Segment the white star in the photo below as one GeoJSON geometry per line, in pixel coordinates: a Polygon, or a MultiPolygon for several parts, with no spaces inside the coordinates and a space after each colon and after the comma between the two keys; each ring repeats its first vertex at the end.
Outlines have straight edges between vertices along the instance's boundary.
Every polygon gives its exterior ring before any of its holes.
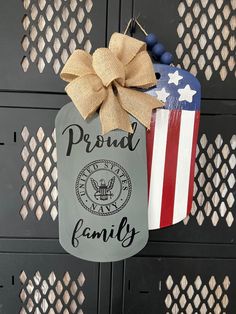
{"type": "Polygon", "coordinates": [[[169,78],[168,84],[169,84],[173,83],[177,86],[179,82],[179,80],[183,79],[183,77],[179,75],[179,73],[180,72],[176,71],[173,73],[169,73],[168,75],[170,79],[169,78]]]}
{"type": "Polygon", "coordinates": [[[161,101],[165,102],[167,98],[170,94],[166,92],[165,88],[160,89],[162,90],[156,91],[154,92],[157,94],[157,98],[161,101]]]}
{"type": "Polygon", "coordinates": [[[194,95],[196,94],[196,91],[191,89],[190,86],[191,85],[187,85],[182,89],[178,89],[178,93],[180,94],[179,101],[183,101],[186,100],[188,102],[192,102],[193,96],[194,95]]]}

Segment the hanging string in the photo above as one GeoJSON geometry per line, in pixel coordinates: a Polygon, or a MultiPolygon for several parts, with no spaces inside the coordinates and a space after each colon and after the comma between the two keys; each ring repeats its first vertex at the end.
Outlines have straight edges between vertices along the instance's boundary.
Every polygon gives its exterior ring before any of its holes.
{"type": "Polygon", "coordinates": [[[131,18],[128,23],[126,28],[124,32],[124,35],[126,35],[130,27],[132,22],[134,19],[135,18],[131,18]]]}
{"type": "Polygon", "coordinates": [[[126,35],[129,29],[130,28],[131,28],[133,22],[133,27],[136,23],[140,29],[145,35],[146,37],[148,34],[144,28],[140,23],[138,20],[139,15],[138,17],[134,17],[130,19],[128,23],[124,32],[124,35],[126,35]]]}
{"type": "Polygon", "coordinates": [[[147,36],[148,34],[141,24],[139,22],[137,18],[135,20],[136,23],[144,34],[147,36]]]}

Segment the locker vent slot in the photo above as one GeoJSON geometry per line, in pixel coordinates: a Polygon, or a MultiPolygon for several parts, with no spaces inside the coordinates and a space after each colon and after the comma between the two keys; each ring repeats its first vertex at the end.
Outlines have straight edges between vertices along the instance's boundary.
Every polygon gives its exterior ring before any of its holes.
{"type": "Polygon", "coordinates": [[[198,144],[196,161],[195,166],[195,179],[193,207],[190,215],[184,220],[184,224],[188,224],[189,220],[195,218],[198,225],[200,226],[207,221],[211,221],[213,226],[217,226],[220,221],[224,220],[228,227],[231,227],[234,221],[234,212],[233,207],[235,203],[235,186],[236,180],[235,175],[236,159],[235,155],[236,143],[236,135],[232,136],[229,142],[224,141],[223,136],[219,133],[212,144],[207,138],[207,135],[203,133],[198,144]]]}
{"type": "Polygon", "coordinates": [[[55,221],[58,215],[57,204],[58,193],[57,186],[57,172],[56,163],[57,159],[55,143],[55,129],[52,134],[46,135],[42,127],[39,127],[35,134],[30,134],[30,130],[25,126],[22,131],[21,136],[24,144],[21,155],[24,165],[21,171],[21,177],[23,181],[23,185],[20,192],[23,203],[19,213],[24,221],[29,213],[33,213],[38,221],[40,221],[45,213],[49,213],[53,221],[55,221]]]}
{"type": "Polygon", "coordinates": [[[230,281],[228,275],[221,281],[217,281],[216,277],[212,275],[209,280],[205,281],[199,275],[191,281],[184,274],[179,281],[176,282],[174,278],[170,275],[169,275],[166,281],[167,294],[165,300],[165,305],[167,310],[166,314],[190,313],[199,313],[203,314],[212,313],[227,313],[227,308],[229,301],[227,294],[230,285],[230,281]]]}
{"type": "Polygon", "coordinates": [[[177,29],[177,33],[179,38],[179,42],[176,49],[176,55],[179,60],[180,66],[196,75],[199,72],[203,72],[207,80],[210,80],[213,74],[216,73],[223,82],[226,79],[230,72],[235,72],[236,77],[235,53],[236,41],[235,37],[236,19],[235,11],[236,7],[236,1],[234,0],[229,1],[217,0],[213,1],[207,0],[181,0],[178,7],[178,12],[180,19],[177,29]]]}
{"type": "Polygon", "coordinates": [[[45,313],[54,314],[60,313],[65,314],[69,314],[73,313],[80,314],[84,314],[82,307],[85,300],[84,294],[82,290],[85,282],[85,275],[81,272],[77,278],[72,278],[68,271],[61,277],[53,271],[47,276],[45,278],[38,270],[32,277],[24,271],[22,271],[19,277],[21,285],[20,295],[19,296],[22,304],[21,307],[20,314],[26,314],[30,313],[41,314],[45,313]]]}
{"type": "Polygon", "coordinates": [[[68,1],[56,0],[52,1],[40,0],[23,0],[23,6],[25,10],[25,13],[22,19],[23,34],[21,44],[23,52],[23,57],[21,62],[21,66],[24,72],[28,71],[31,64],[35,64],[39,72],[42,73],[45,69],[47,64],[51,64],[50,65],[55,74],[58,74],[62,67],[65,63],[71,53],[77,48],[85,49],[86,51],[90,52],[92,45],[89,36],[93,26],[90,14],[93,7],[93,0],[72,0],[68,1]]]}

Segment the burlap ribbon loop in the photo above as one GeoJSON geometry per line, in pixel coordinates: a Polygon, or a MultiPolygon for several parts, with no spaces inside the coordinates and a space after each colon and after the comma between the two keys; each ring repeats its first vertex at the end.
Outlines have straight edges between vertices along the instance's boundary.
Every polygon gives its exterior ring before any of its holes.
{"type": "Polygon", "coordinates": [[[125,72],[124,67],[120,60],[112,53],[110,49],[106,48],[100,48],[95,51],[93,55],[93,63],[92,61],[93,68],[98,76],[99,77],[100,77],[102,81],[104,86],[107,87],[114,81],[116,80],[118,82],[122,85],[124,85],[125,79],[125,72]]]}
{"type": "Polygon", "coordinates": [[[86,119],[99,109],[99,113],[103,134],[115,129],[121,129],[128,132],[133,132],[129,117],[129,113],[142,123],[146,128],[150,128],[151,115],[154,108],[162,107],[164,104],[154,97],[139,91],[133,88],[141,88],[146,89],[156,85],[156,79],[151,60],[146,50],[146,46],[144,42],[138,40],[122,34],[114,33],[110,39],[109,48],[100,48],[96,50],[92,56],[88,53],[82,50],[76,50],[70,57],[63,68],[61,74],[61,78],[69,83],[66,87],[66,92],[72,100],[84,119],[86,119]]]}

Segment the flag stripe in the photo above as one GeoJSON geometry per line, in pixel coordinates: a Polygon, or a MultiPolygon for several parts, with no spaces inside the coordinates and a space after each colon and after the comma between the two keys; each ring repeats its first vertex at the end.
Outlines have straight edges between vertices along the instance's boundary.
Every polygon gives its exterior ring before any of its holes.
{"type": "MultiPolygon", "coordinates": [[[[175,191],[176,174],[177,166],[177,161],[180,127],[181,115],[182,111],[178,110],[172,110],[169,114],[169,118],[167,138],[166,147],[166,154],[164,172],[164,179],[162,195],[161,217],[160,226],[164,227],[172,224],[174,203],[175,191]]],[[[157,163],[161,161],[157,160],[157,163]]],[[[158,177],[158,173],[156,173],[156,174],[158,177]]]]}
{"type": "Polygon", "coordinates": [[[194,183],[195,162],[196,154],[197,143],[198,135],[199,123],[200,117],[200,113],[199,111],[195,113],[194,130],[192,146],[191,163],[190,168],[189,187],[188,196],[187,215],[190,213],[192,206],[193,195],[194,183]]]}
{"type": "Polygon", "coordinates": [[[146,141],[147,159],[147,165],[148,183],[148,194],[149,196],[150,187],[151,169],[152,165],[153,153],[153,147],[155,130],[155,126],[156,112],[154,112],[152,116],[150,130],[147,131],[146,136],[146,141]]]}
{"type": "MultiPolygon", "coordinates": [[[[152,159],[151,173],[150,182],[149,205],[148,215],[149,223],[149,229],[154,229],[159,228],[160,224],[162,196],[162,191],[164,176],[164,171],[166,148],[166,142],[167,138],[168,128],[169,115],[170,111],[161,109],[156,111],[155,129],[153,146],[152,159]]],[[[152,153],[148,151],[148,154],[152,153]]]]}
{"type": "Polygon", "coordinates": [[[187,216],[188,194],[189,189],[190,167],[192,155],[192,150],[193,132],[194,126],[195,112],[183,110],[182,112],[179,139],[178,157],[177,166],[176,180],[175,187],[174,208],[173,213],[173,224],[178,222],[187,216]]]}

